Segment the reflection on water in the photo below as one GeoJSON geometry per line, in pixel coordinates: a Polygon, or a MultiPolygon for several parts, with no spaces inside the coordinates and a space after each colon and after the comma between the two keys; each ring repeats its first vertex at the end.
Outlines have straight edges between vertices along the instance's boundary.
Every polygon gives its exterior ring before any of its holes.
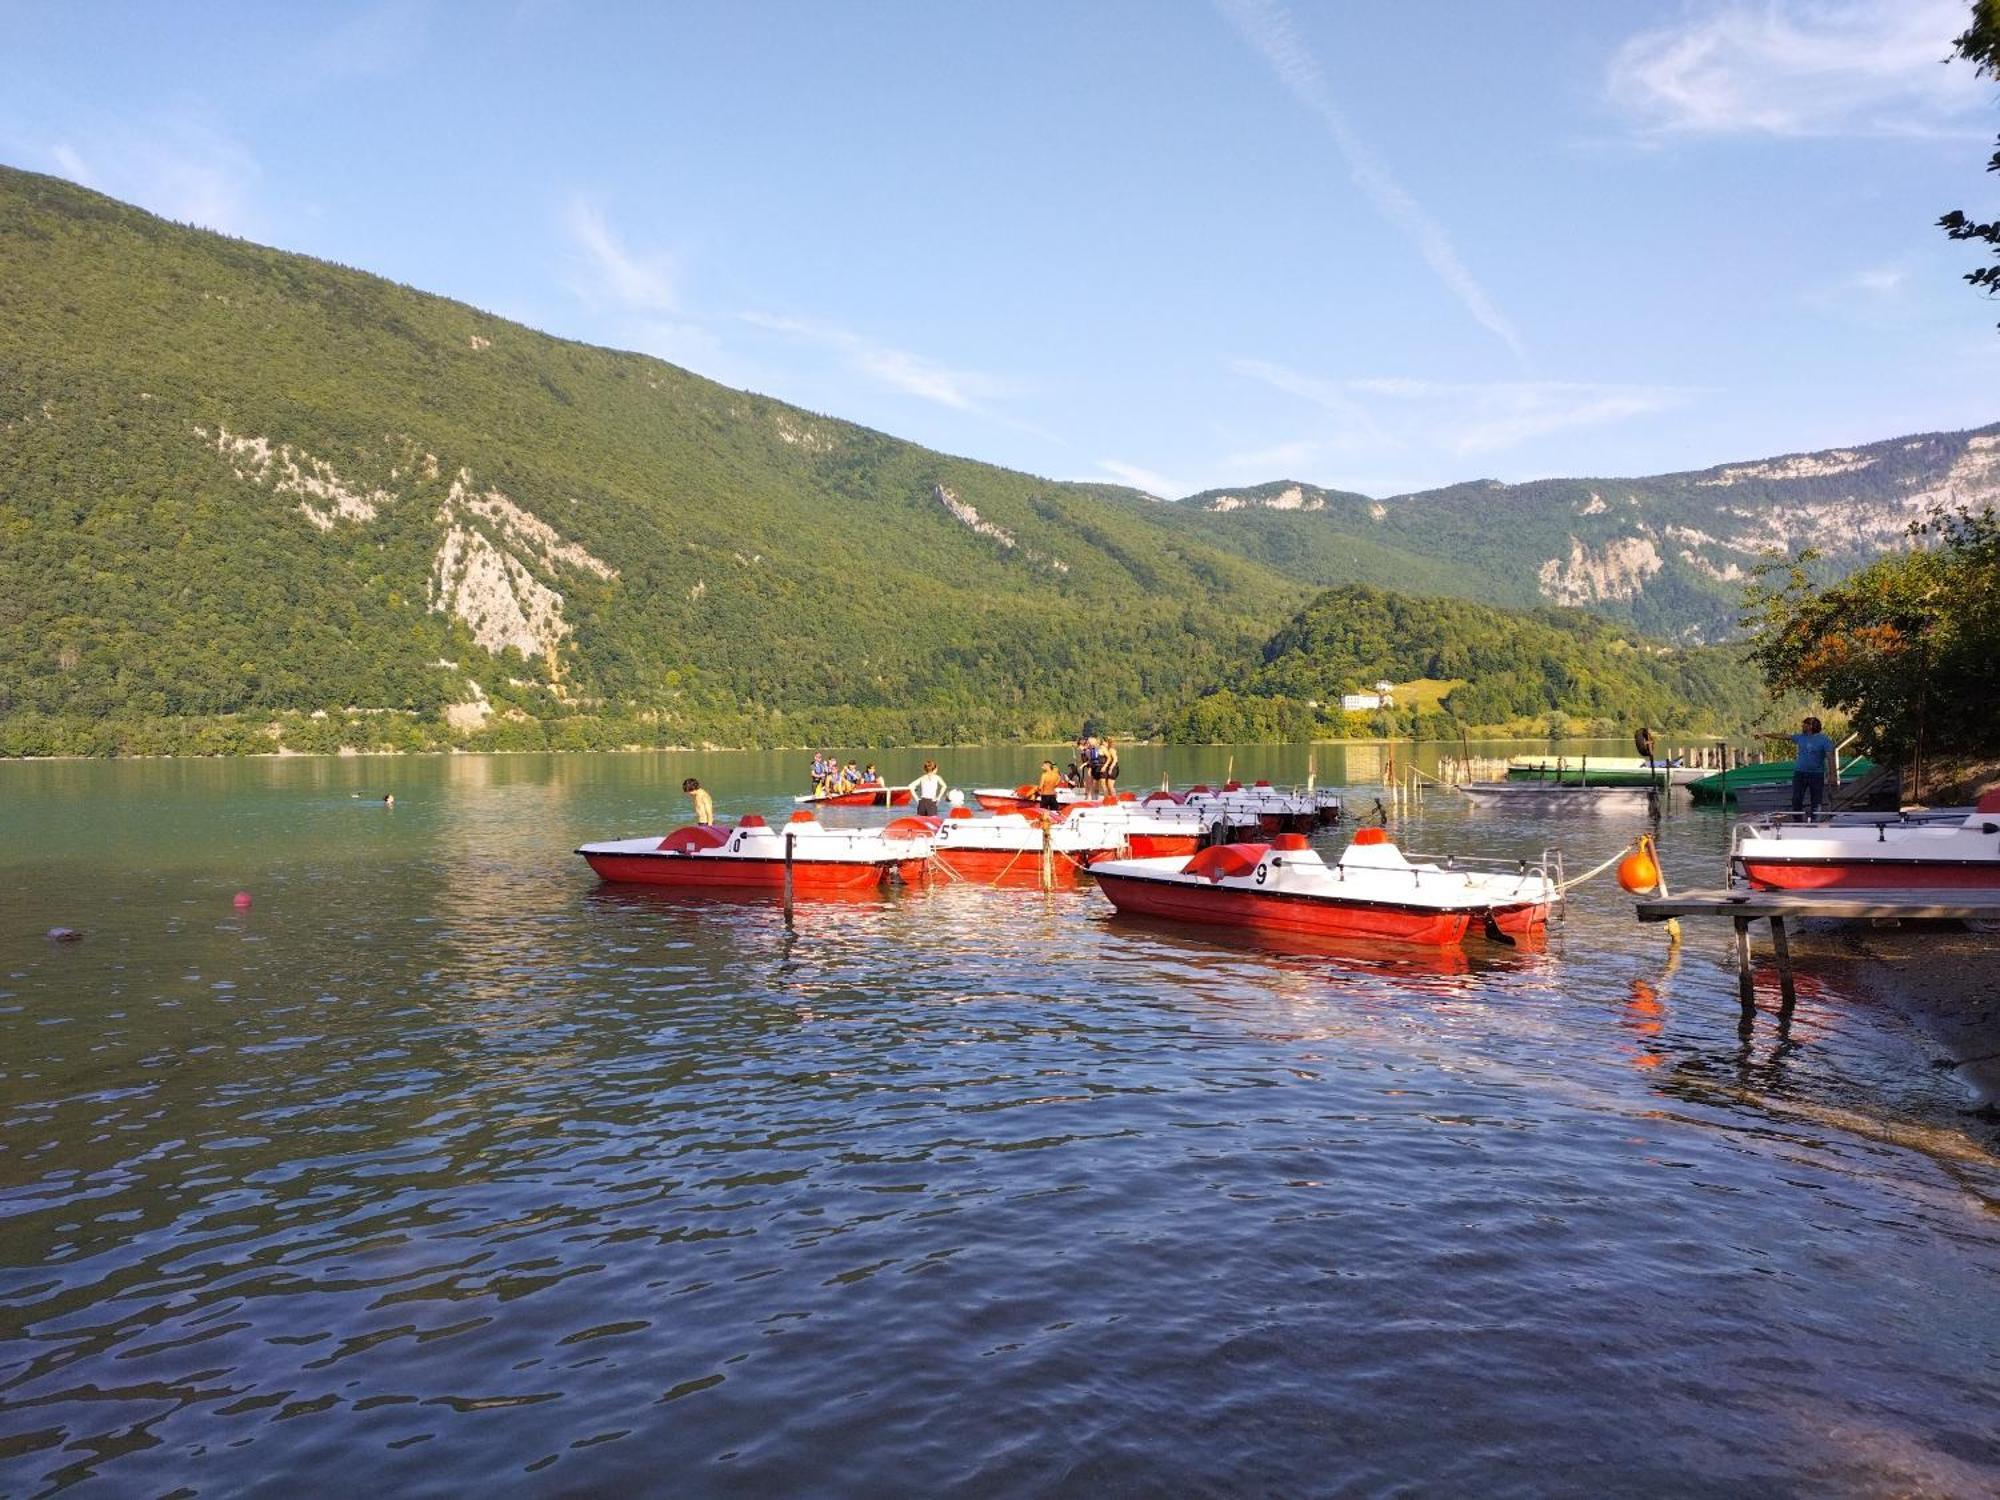
{"type": "MultiPolygon", "coordinates": [[[[997,892],[943,884],[796,906],[598,886],[571,851],[578,842],[683,823],[682,775],[714,785],[724,815],[779,811],[798,757],[717,755],[0,766],[0,1494],[329,1490],[543,1493],[1349,1493],[1989,1493],[1995,1488],[2000,1173],[1921,1044],[1844,984],[1840,959],[1806,944],[1792,1041],[1766,1023],[1742,1042],[1723,937],[1693,926],[1679,956],[1600,879],[1537,947],[1294,946],[1114,917],[1093,890],[997,892]]],[[[1433,795],[1402,830],[1413,848],[1538,856],[1547,828],[1433,795]]],[[[1129,752],[1132,780],[1302,779],[1304,750],[1259,746],[1166,755],[1129,752]]],[[[1713,878],[1726,825],[1679,804],[1661,826],[1663,862],[1677,887],[1713,878]]],[[[1634,830],[1596,818],[1561,833],[1572,871],[1603,860],[1634,830]]],[[[961,782],[1013,782],[1019,753],[941,755],[961,782]]],[[[1322,780],[1354,776],[1361,757],[1320,749],[1322,780]]]]}

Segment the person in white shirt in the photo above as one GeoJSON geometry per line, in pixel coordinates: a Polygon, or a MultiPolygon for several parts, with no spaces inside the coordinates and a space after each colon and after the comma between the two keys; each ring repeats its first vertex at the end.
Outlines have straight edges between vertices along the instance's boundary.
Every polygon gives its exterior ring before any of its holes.
{"type": "Polygon", "coordinates": [[[933,760],[924,760],[921,775],[910,783],[908,789],[916,800],[916,809],[919,816],[937,816],[939,803],[945,795],[948,785],[939,772],[937,762],[933,760]]]}

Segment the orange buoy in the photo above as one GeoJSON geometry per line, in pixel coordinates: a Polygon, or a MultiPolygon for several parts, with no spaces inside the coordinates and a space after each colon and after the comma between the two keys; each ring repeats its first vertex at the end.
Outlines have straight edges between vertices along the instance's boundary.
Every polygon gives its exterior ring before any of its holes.
{"type": "Polygon", "coordinates": [[[1635,895],[1644,894],[1656,888],[1660,880],[1660,870],[1652,852],[1651,837],[1642,837],[1633,851],[1620,861],[1617,870],[1618,881],[1627,892],[1635,895]]]}

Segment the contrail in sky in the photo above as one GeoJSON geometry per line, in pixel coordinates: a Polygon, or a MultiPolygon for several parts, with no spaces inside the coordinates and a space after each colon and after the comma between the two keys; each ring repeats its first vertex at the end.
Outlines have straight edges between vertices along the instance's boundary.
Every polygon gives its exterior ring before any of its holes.
{"type": "Polygon", "coordinates": [[[1267,62],[1288,90],[1324,123],[1347,164],[1353,179],[1383,215],[1408,235],[1422,257],[1479,324],[1507,344],[1524,367],[1528,361],[1518,333],[1459,258],[1443,227],[1417,203],[1351,128],[1332,97],[1316,60],[1299,38],[1289,13],[1278,0],[1215,0],[1220,9],[1267,62]]]}

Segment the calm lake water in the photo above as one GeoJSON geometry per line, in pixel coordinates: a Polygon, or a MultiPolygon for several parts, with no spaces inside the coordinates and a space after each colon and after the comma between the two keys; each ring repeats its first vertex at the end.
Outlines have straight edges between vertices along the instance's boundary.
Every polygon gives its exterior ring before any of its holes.
{"type": "MultiPolygon", "coordinates": [[[[1695,926],[1677,962],[1606,877],[1584,888],[1545,950],[1287,952],[1112,918],[1101,895],[935,888],[797,910],[601,888],[571,851],[579,841],[683,824],[682,776],[702,776],[725,815],[779,811],[802,757],[723,754],[0,765],[0,1494],[1621,1495],[1994,1494],[2000,1482],[2000,1168],[1924,1037],[1857,993],[1838,958],[1807,954],[1795,1045],[1740,1040],[1722,930],[1695,926]]],[[[1640,830],[1619,817],[1542,827],[1435,796],[1397,829],[1406,848],[1523,855],[1559,841],[1575,874],[1640,830]]],[[[1302,749],[1127,752],[1127,786],[1238,775],[1303,780],[1302,749]]],[[[1679,801],[1660,830],[1670,880],[1714,883],[1727,824],[1679,801]]],[[[1018,781],[1039,752],[943,753],[955,781],[1018,781]]],[[[1325,783],[1380,780],[1377,748],[1318,752],[1325,783]]],[[[900,779],[919,757],[877,756],[900,779]]]]}

